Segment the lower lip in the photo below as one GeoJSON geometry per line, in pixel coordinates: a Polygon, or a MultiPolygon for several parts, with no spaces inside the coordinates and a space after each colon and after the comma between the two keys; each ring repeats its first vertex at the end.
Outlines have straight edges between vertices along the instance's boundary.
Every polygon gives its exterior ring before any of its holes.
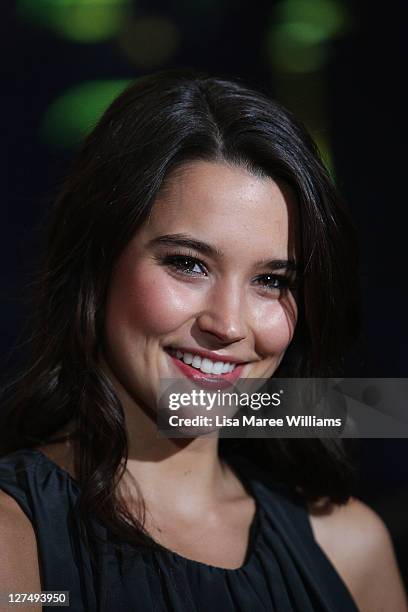
{"type": "Polygon", "coordinates": [[[175,366],[187,377],[194,382],[197,382],[200,386],[212,388],[225,388],[231,386],[241,375],[245,364],[241,364],[236,366],[233,371],[222,375],[218,375],[205,373],[185,363],[179,359],[167,353],[172,360],[175,366]]]}

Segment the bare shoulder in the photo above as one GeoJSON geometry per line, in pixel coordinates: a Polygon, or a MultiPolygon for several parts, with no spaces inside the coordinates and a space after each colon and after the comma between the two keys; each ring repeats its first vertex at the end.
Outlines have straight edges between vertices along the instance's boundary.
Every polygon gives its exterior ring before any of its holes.
{"type": "Polygon", "coordinates": [[[356,498],[351,498],[345,505],[327,504],[319,508],[311,507],[309,513],[310,521],[315,538],[342,578],[353,596],[360,612],[407,612],[408,606],[390,535],[382,519],[368,506],[356,498]]]}
{"type": "MultiPolygon", "coordinates": [[[[36,539],[34,530],[30,521],[18,504],[11,496],[0,490],[0,592],[41,592],[41,584],[36,539]]],[[[12,608],[1,602],[0,607],[1,611],[15,608],[15,604],[12,608]]],[[[41,606],[25,606],[24,610],[38,610],[41,606]]]]}

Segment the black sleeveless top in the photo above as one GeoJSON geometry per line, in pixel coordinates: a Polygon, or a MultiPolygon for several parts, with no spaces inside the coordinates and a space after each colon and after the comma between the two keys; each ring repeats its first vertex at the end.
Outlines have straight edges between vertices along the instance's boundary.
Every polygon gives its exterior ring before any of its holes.
{"type": "Polygon", "coordinates": [[[154,551],[142,548],[138,550],[124,542],[119,549],[113,545],[107,529],[98,521],[90,519],[96,537],[86,544],[80,534],[80,523],[77,504],[80,494],[79,485],[71,476],[38,450],[24,449],[0,459],[0,488],[15,499],[32,523],[36,534],[43,591],[70,591],[70,610],[77,612],[347,612],[356,612],[357,608],[346,586],[313,536],[305,505],[301,498],[284,486],[273,483],[251,463],[237,456],[229,458],[228,462],[255,499],[257,508],[250,532],[250,541],[246,561],[239,569],[223,569],[185,558],[170,550],[154,551]],[[131,551],[133,556],[121,554],[131,551]]]}

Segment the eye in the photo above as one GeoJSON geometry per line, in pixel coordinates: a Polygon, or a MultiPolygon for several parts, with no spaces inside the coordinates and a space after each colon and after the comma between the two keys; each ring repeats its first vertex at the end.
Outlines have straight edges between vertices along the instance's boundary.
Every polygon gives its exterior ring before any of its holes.
{"type": "Polygon", "coordinates": [[[286,276],[282,275],[270,274],[265,274],[255,278],[254,283],[259,286],[267,292],[278,295],[283,291],[291,288],[291,283],[290,279],[286,276]]]}
{"type": "Polygon", "coordinates": [[[165,256],[163,263],[179,273],[194,276],[202,275],[202,274],[206,275],[205,265],[198,259],[192,256],[180,254],[174,254],[165,256]]]}

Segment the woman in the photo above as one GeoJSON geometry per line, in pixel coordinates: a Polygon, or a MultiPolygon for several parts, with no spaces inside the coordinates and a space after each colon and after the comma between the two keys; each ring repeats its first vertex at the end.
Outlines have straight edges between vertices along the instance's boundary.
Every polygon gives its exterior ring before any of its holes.
{"type": "Polygon", "coordinates": [[[73,610],[194,610],[299,610],[406,610],[405,598],[388,533],[379,518],[361,502],[350,498],[351,467],[338,440],[219,440],[214,436],[174,439],[157,437],[156,412],[162,378],[210,379],[326,376],[338,373],[343,353],[358,331],[355,271],[355,245],[352,227],[311,140],[297,121],[277,104],[237,83],[181,73],[163,73],[138,80],[113,103],[85,142],[53,212],[34,313],[31,362],[12,388],[3,430],[3,458],[0,463],[2,592],[69,591],[73,610]]]}

